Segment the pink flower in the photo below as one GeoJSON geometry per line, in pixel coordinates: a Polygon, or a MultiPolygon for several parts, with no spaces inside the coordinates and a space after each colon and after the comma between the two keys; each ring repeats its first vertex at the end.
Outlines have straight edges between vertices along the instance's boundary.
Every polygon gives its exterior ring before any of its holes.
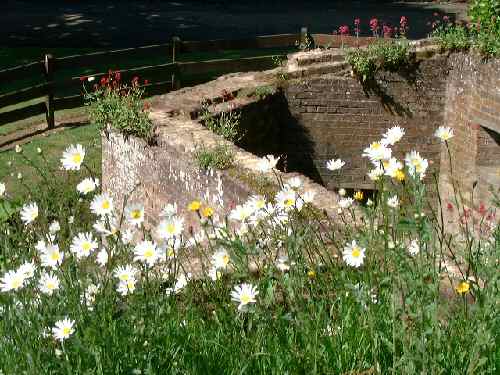
{"type": "Polygon", "coordinates": [[[388,25],[384,25],[383,28],[383,32],[384,38],[391,38],[393,34],[393,28],[388,25]]]}
{"type": "Polygon", "coordinates": [[[355,24],[354,30],[357,37],[359,37],[360,31],[361,31],[360,26],[361,20],[358,18],[357,17],[354,21],[354,26],[355,24]]]}
{"type": "Polygon", "coordinates": [[[400,19],[400,29],[399,27],[400,33],[401,35],[405,35],[408,30],[408,19],[406,16],[402,16],[400,19]]]}
{"type": "Polygon", "coordinates": [[[379,22],[377,18],[372,18],[369,23],[370,24],[370,28],[374,36],[378,36],[379,26],[379,22]]]}
{"type": "Polygon", "coordinates": [[[339,27],[339,31],[340,35],[349,35],[349,27],[347,25],[343,25],[339,27]]]}

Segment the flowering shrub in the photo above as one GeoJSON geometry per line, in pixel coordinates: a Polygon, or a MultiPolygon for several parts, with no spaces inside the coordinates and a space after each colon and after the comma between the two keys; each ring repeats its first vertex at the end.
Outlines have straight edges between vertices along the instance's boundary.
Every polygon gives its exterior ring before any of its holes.
{"type": "MultiPolygon", "coordinates": [[[[458,193],[453,196],[452,210],[462,218],[456,224],[459,232],[453,236],[445,230],[443,215],[449,206],[428,199],[425,181],[429,163],[417,150],[409,150],[403,160],[393,155],[392,147],[405,136],[405,129],[395,126],[361,152],[373,167],[369,175],[379,189],[373,200],[363,201],[362,193],[350,198],[341,191],[334,217],[313,207],[315,193],[304,188],[302,178],[278,179],[279,190],[271,196],[250,196],[244,203],[229,208],[227,217],[218,216],[213,202],[194,200],[185,208],[170,201],[153,222],[147,223],[144,204],[126,199],[123,210],[110,195],[101,191],[95,177],[80,176],[86,168],[84,147],[69,146],[60,161],[65,176],[53,182],[66,189],[69,199],[55,199],[42,183],[8,222],[0,222],[0,371],[5,374],[34,373],[127,373],[211,374],[226,373],[272,374],[295,373],[462,373],[466,368],[469,373],[498,374],[498,335],[500,323],[498,312],[500,233],[492,207],[467,208],[458,193]],[[195,229],[187,227],[187,220],[200,223],[195,229]]],[[[257,166],[262,173],[274,172],[279,159],[268,154],[257,166]]],[[[453,130],[442,127],[435,133],[445,148],[453,141],[453,130]]],[[[326,168],[340,174],[346,163],[338,159],[327,162],[326,168]]],[[[11,201],[9,186],[0,185],[0,204],[11,201]]]]}
{"type": "Polygon", "coordinates": [[[134,77],[129,85],[123,83],[121,79],[121,73],[117,72],[109,71],[108,76],[103,78],[97,83],[93,85],[93,91],[88,91],[84,83],[90,80],[83,76],[84,86],[84,96],[88,110],[90,120],[98,125],[102,130],[115,129],[127,136],[130,135],[140,137],[152,142],[153,135],[153,126],[151,121],[148,116],[149,104],[142,101],[142,97],[144,92],[139,86],[139,77],[134,77]]]}
{"type": "Polygon", "coordinates": [[[408,63],[409,44],[403,40],[391,42],[389,41],[378,42],[365,48],[352,48],[347,51],[346,57],[347,61],[352,67],[353,71],[363,82],[372,80],[378,70],[386,70],[395,71],[404,65],[408,63]]]}
{"type": "Polygon", "coordinates": [[[449,50],[466,50],[473,48],[477,50],[486,57],[491,57],[500,56],[500,2],[497,0],[475,0],[470,3],[469,14],[473,23],[464,24],[459,22],[454,23],[446,16],[440,17],[439,13],[434,14],[435,18],[431,24],[433,30],[431,36],[435,37],[443,48],[449,50]]]}

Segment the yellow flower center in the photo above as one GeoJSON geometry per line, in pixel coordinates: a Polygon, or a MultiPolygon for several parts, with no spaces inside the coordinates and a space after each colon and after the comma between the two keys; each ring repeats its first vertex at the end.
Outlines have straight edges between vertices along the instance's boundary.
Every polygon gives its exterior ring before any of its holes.
{"type": "Polygon", "coordinates": [[[56,288],[54,287],[56,287],[54,282],[50,281],[46,284],[47,289],[52,290],[56,288]]]}
{"type": "Polygon", "coordinates": [[[464,294],[468,292],[470,288],[470,286],[468,282],[463,281],[459,283],[456,289],[459,294],[464,294]]]}
{"type": "Polygon", "coordinates": [[[312,279],[315,278],[316,274],[316,272],[312,270],[310,270],[307,272],[307,276],[312,279]]]}
{"type": "Polygon", "coordinates": [[[64,336],[69,336],[71,331],[71,328],[69,327],[63,327],[62,332],[64,336]]]}
{"type": "Polygon", "coordinates": [[[240,300],[242,304],[246,304],[250,303],[251,299],[251,297],[247,294],[242,294],[240,298],[240,300]]]}
{"type": "Polygon", "coordinates": [[[173,257],[175,254],[175,252],[173,248],[169,248],[167,254],[169,257],[173,257]]]}
{"type": "Polygon", "coordinates": [[[284,205],[287,207],[293,206],[294,202],[294,200],[290,198],[286,199],[285,198],[284,205]]]}
{"type": "Polygon", "coordinates": [[[108,210],[110,207],[110,202],[108,200],[104,200],[102,203],[102,209],[108,210]]]}
{"type": "Polygon", "coordinates": [[[402,182],[405,178],[405,176],[404,172],[400,169],[398,169],[395,173],[395,177],[398,181],[402,182]]]}
{"type": "Polygon", "coordinates": [[[82,160],[82,158],[80,154],[79,153],[72,155],[72,161],[76,164],[80,164],[82,160]]]}
{"type": "Polygon", "coordinates": [[[229,254],[228,256],[227,254],[223,256],[222,259],[224,265],[227,265],[229,263],[230,259],[229,254]]]}
{"type": "Polygon", "coordinates": [[[56,261],[60,259],[60,255],[59,252],[55,251],[51,253],[51,260],[56,261]]]}
{"type": "Polygon", "coordinates": [[[188,210],[193,211],[198,211],[200,209],[201,205],[201,203],[200,202],[195,200],[196,201],[192,201],[188,206],[188,210]]]}
{"type": "Polygon", "coordinates": [[[20,278],[15,278],[12,283],[13,290],[14,289],[15,289],[19,288],[22,284],[22,279],[20,278]]]}
{"type": "Polygon", "coordinates": [[[352,250],[352,254],[351,252],[352,257],[358,258],[361,254],[360,248],[358,247],[354,247],[352,250]]]}
{"type": "Polygon", "coordinates": [[[133,210],[131,213],[132,220],[133,219],[140,219],[142,216],[142,211],[140,210],[133,210]]]}
{"type": "Polygon", "coordinates": [[[167,233],[170,234],[176,233],[175,232],[175,225],[172,223],[168,223],[165,228],[167,233]]]}
{"type": "Polygon", "coordinates": [[[154,256],[154,252],[153,248],[149,248],[145,250],[144,255],[145,258],[150,258],[154,256]]]}
{"type": "Polygon", "coordinates": [[[213,214],[213,209],[209,207],[207,207],[203,209],[202,214],[204,217],[208,217],[207,218],[212,216],[213,214]]]}
{"type": "Polygon", "coordinates": [[[89,252],[91,249],[91,244],[88,242],[86,242],[82,244],[82,250],[85,252],[89,252]]]}
{"type": "Polygon", "coordinates": [[[129,279],[129,275],[127,274],[121,274],[119,277],[120,280],[123,281],[128,281],[129,279]]]}
{"type": "Polygon", "coordinates": [[[381,144],[377,142],[373,142],[371,147],[373,150],[377,150],[381,148],[381,144]]]}

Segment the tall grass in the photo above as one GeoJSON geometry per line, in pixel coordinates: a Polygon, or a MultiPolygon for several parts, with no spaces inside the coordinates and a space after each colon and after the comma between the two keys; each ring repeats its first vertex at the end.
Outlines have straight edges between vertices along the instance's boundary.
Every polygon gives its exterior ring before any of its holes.
{"type": "MultiPolygon", "coordinates": [[[[457,197],[452,210],[460,216],[453,235],[443,227],[444,204],[439,207],[422,178],[428,161],[409,153],[405,162],[377,157],[380,147],[390,150],[389,132],[378,146],[373,144],[364,151],[374,162],[378,193],[374,201],[339,197],[338,212],[333,218],[312,205],[315,195],[303,190],[300,179],[279,182],[281,190],[273,197],[253,197],[233,209],[227,218],[219,217],[207,202],[194,201],[188,207],[166,206],[157,228],[145,226],[143,203],[127,201],[124,210],[98,189],[94,176],[83,185],[79,183],[93,174],[80,149],[68,148],[63,156],[63,170],[51,172],[38,187],[28,186],[28,200],[16,204],[8,185],[0,200],[5,213],[0,218],[0,371],[5,374],[156,374],[355,374],[364,373],[498,374],[499,353],[497,345],[500,329],[498,307],[500,232],[494,215],[495,207],[471,210],[457,197]],[[57,245],[65,257],[52,267],[44,267],[51,245],[57,245]],[[199,230],[190,235],[182,219],[195,216],[199,221],[199,230]],[[253,285],[258,294],[232,293],[243,284],[253,285]],[[58,288],[43,282],[47,272],[59,281],[58,288]],[[74,324],[65,331],[55,327],[66,317],[74,324]],[[121,272],[121,279],[116,270],[129,264],[136,272],[121,272]],[[29,201],[38,203],[38,216],[28,206],[29,201]],[[83,242],[80,233],[91,233],[83,242]]],[[[263,159],[260,169],[270,171],[275,165],[275,159],[263,159]]],[[[43,165],[43,158],[33,155],[35,165],[43,165]]]]}

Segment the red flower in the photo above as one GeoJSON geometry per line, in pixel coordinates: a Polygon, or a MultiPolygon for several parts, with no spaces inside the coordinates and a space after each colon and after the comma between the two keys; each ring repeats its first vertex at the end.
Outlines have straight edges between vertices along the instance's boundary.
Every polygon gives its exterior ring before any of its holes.
{"type": "Polygon", "coordinates": [[[360,26],[361,20],[358,18],[357,17],[354,21],[354,25],[359,26],[360,26]]]}
{"type": "Polygon", "coordinates": [[[450,202],[448,202],[447,205],[447,210],[449,211],[453,211],[454,207],[452,203],[450,202]]]}
{"type": "Polygon", "coordinates": [[[379,26],[379,22],[377,18],[372,18],[369,23],[370,27],[371,30],[374,36],[378,36],[379,26]]]}
{"type": "Polygon", "coordinates": [[[384,25],[383,28],[383,34],[385,38],[391,38],[393,34],[393,28],[388,25],[384,25]]]}
{"type": "Polygon", "coordinates": [[[349,35],[349,27],[347,25],[343,25],[339,27],[339,34],[342,35],[349,35]]]}
{"type": "Polygon", "coordinates": [[[147,80],[144,80],[144,83],[145,85],[149,84],[149,80],[145,79],[147,80]]]}
{"type": "Polygon", "coordinates": [[[115,79],[116,81],[120,81],[121,79],[121,73],[117,71],[115,74],[115,79]]]}

